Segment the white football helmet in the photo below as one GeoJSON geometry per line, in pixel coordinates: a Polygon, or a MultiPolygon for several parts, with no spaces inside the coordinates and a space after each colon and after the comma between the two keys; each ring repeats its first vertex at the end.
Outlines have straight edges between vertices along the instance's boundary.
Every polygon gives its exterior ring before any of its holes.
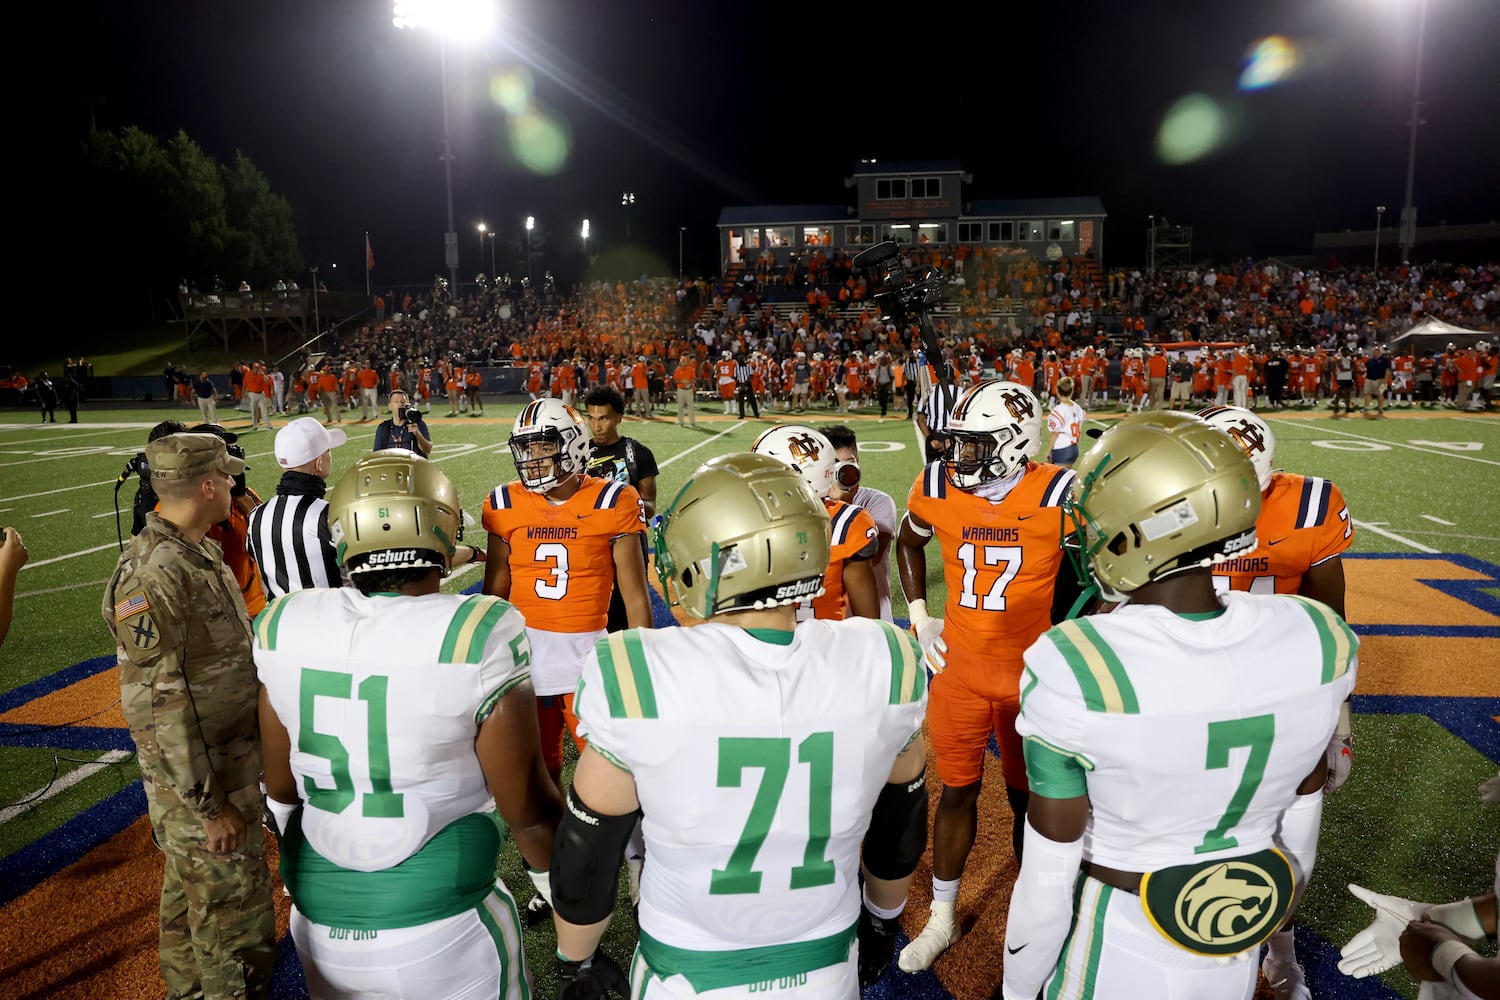
{"type": "Polygon", "coordinates": [[[1263,494],[1270,488],[1273,473],[1275,446],[1275,435],[1267,423],[1252,411],[1236,406],[1221,405],[1208,407],[1197,412],[1197,416],[1228,434],[1237,443],[1250,459],[1255,470],[1260,489],[1263,494]]]}
{"type": "Polygon", "coordinates": [[[548,397],[533,401],[526,405],[516,419],[508,441],[519,477],[529,492],[546,493],[570,477],[585,472],[590,452],[590,435],[583,421],[574,409],[555,398],[548,397]]]}
{"type": "Polygon", "coordinates": [[[835,448],[821,432],[805,425],[785,424],[772,427],[761,433],[752,445],[752,452],[773,457],[796,470],[819,500],[826,498],[835,481],[835,448]]]}
{"type": "Polygon", "coordinates": [[[979,383],[968,390],[954,408],[947,427],[950,444],[944,459],[946,475],[956,488],[968,491],[988,482],[1010,477],[1023,469],[1042,441],[1042,411],[1036,396],[1020,383],[991,378],[979,383]]]}

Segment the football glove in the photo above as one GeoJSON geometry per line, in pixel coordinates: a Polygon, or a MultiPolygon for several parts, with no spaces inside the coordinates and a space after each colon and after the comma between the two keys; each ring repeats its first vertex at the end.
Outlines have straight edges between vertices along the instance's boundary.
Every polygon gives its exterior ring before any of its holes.
{"type": "Polygon", "coordinates": [[[1351,893],[1374,909],[1374,919],[1370,925],[1353,936],[1340,952],[1339,971],[1357,979],[1379,974],[1402,964],[1399,939],[1409,922],[1420,919],[1431,905],[1391,895],[1380,894],[1351,883],[1347,886],[1351,893]]]}
{"type": "Polygon", "coordinates": [[[924,654],[924,661],[934,674],[941,673],[946,667],[947,644],[942,637],[944,619],[931,617],[928,613],[925,599],[919,599],[908,604],[912,631],[924,654]]]}
{"type": "Polygon", "coordinates": [[[1348,780],[1352,764],[1352,735],[1340,735],[1336,733],[1331,739],[1326,751],[1327,774],[1324,787],[1324,793],[1335,791],[1348,780]]]}
{"type": "Polygon", "coordinates": [[[899,917],[889,919],[881,918],[862,905],[858,923],[858,972],[860,988],[863,990],[878,981],[890,965],[895,953],[896,936],[901,927],[899,917]]]}
{"type": "Polygon", "coordinates": [[[578,963],[558,957],[559,985],[558,1000],[606,1000],[612,992],[626,999],[630,994],[630,985],[628,979],[617,963],[597,948],[593,955],[578,963]]]}

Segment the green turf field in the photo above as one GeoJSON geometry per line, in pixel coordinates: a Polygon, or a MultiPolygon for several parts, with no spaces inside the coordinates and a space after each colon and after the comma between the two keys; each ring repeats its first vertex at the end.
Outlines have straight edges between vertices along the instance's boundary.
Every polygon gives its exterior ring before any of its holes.
{"type": "MultiPolygon", "coordinates": [[[[1480,701],[1479,746],[1440,721],[1443,698],[1429,711],[1394,701],[1357,717],[1355,777],[1328,803],[1319,873],[1302,911],[1305,922],[1337,947],[1368,918],[1342,886],[1351,879],[1396,892],[1395,876],[1414,897],[1443,900],[1482,891],[1490,884],[1500,836],[1500,806],[1479,808],[1473,788],[1495,772],[1499,687],[1462,700],[1471,720],[1480,701]]],[[[20,576],[14,627],[0,655],[0,695],[82,661],[113,654],[99,611],[102,589],[118,557],[115,484],[127,460],[142,448],[150,425],[169,417],[195,423],[197,411],[171,407],[89,408],[76,424],[38,425],[33,411],[0,411],[0,524],[19,528],[31,553],[20,576]]],[[[1479,625],[1465,626],[1475,658],[1493,657],[1500,648],[1500,602],[1495,577],[1500,559],[1500,416],[1418,411],[1383,420],[1329,420],[1326,413],[1272,418],[1279,467],[1333,479],[1346,496],[1357,531],[1352,554],[1452,555],[1482,569],[1469,590],[1479,625]]],[[[76,812],[138,776],[132,758],[103,767],[32,809],[5,809],[63,779],[94,753],[5,746],[0,743],[0,860],[43,837],[76,812]]],[[[436,459],[455,482],[466,511],[476,518],[486,492],[516,475],[505,441],[520,400],[488,403],[486,417],[431,420],[436,459]]],[[[620,429],[651,447],[661,468],[658,493],[664,505],[699,461],[747,446],[771,421],[723,419],[715,406],[703,406],[697,430],[678,428],[671,415],[651,421],[627,420],[620,429]]],[[[900,509],[920,465],[920,447],[912,424],[858,413],[849,421],[859,434],[866,484],[891,493],[900,509]]],[[[251,487],[268,497],[279,477],[269,432],[244,434],[251,487]]],[[[344,420],[351,441],[335,453],[334,480],[373,441],[374,425],[344,420]]],[[[541,996],[549,996],[551,930],[545,927],[528,937],[541,996]]],[[[611,932],[614,953],[623,957],[634,931],[627,906],[611,932]]],[[[521,902],[532,894],[510,849],[503,871],[521,902]]],[[[121,523],[128,538],[134,478],[117,494],[121,523]]],[[[941,605],[941,567],[929,557],[931,604],[941,605]]],[[[448,591],[474,587],[480,574],[473,568],[446,583],[448,591]]],[[[233,430],[246,426],[245,414],[223,407],[220,419],[233,430]]],[[[815,425],[845,419],[822,412],[797,418],[815,425]]],[[[1389,978],[1401,994],[1416,995],[1408,980],[1389,978]]],[[[895,585],[895,617],[903,620],[907,610],[895,585]]],[[[1437,631],[1444,643],[1456,633],[1437,631]]]]}

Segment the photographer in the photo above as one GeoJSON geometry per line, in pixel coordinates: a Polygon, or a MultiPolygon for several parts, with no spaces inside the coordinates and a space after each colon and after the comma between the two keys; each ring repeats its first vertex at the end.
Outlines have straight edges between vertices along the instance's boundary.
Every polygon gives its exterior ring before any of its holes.
{"type": "Polygon", "coordinates": [[[410,404],[408,395],[403,389],[392,390],[389,399],[390,418],[382,422],[377,428],[373,447],[375,451],[396,448],[410,450],[424,457],[430,455],[433,445],[419,409],[410,404]]]}

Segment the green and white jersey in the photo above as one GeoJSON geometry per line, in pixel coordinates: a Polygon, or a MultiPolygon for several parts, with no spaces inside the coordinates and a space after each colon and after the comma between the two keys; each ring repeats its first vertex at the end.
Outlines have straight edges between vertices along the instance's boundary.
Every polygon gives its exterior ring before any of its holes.
{"type": "Polygon", "coordinates": [[[1105,866],[1138,872],[1250,853],[1272,846],[1281,813],[1295,800],[1297,787],[1326,753],[1340,707],[1355,686],[1358,640],[1345,623],[1327,606],[1300,597],[1232,592],[1218,595],[1227,608],[1216,616],[1180,616],[1158,606],[1128,604],[1109,614],[1070,620],[1050,629],[1026,651],[1017,730],[1024,740],[1032,792],[1055,799],[1087,794],[1093,809],[1085,837],[1086,856],[1105,866]]]}
{"type": "Polygon", "coordinates": [[[751,982],[771,978],[782,954],[772,947],[800,943],[846,957],[860,906],[857,883],[861,844],[875,803],[897,756],[920,731],[928,695],[920,650],[910,635],[887,622],[859,618],[801,622],[794,631],[747,630],[714,622],[691,627],[617,632],[598,642],[584,669],[573,705],[590,746],[633,775],[644,814],[646,857],[640,900],[641,947],[654,969],[695,967],[710,952],[746,949],[770,965],[756,970],[730,969],[715,957],[712,978],[751,982]]]}
{"type": "Polygon", "coordinates": [[[255,620],[254,659],[271,704],[290,735],[292,765],[303,801],[302,832],[318,856],[341,868],[368,873],[390,868],[412,856],[456,819],[494,809],[474,747],[478,726],[504,694],[528,678],[529,654],[522,615],[506,602],[495,597],[438,594],[416,597],[385,595],[365,597],[352,588],[301,590],[274,600],[255,620]]]}

